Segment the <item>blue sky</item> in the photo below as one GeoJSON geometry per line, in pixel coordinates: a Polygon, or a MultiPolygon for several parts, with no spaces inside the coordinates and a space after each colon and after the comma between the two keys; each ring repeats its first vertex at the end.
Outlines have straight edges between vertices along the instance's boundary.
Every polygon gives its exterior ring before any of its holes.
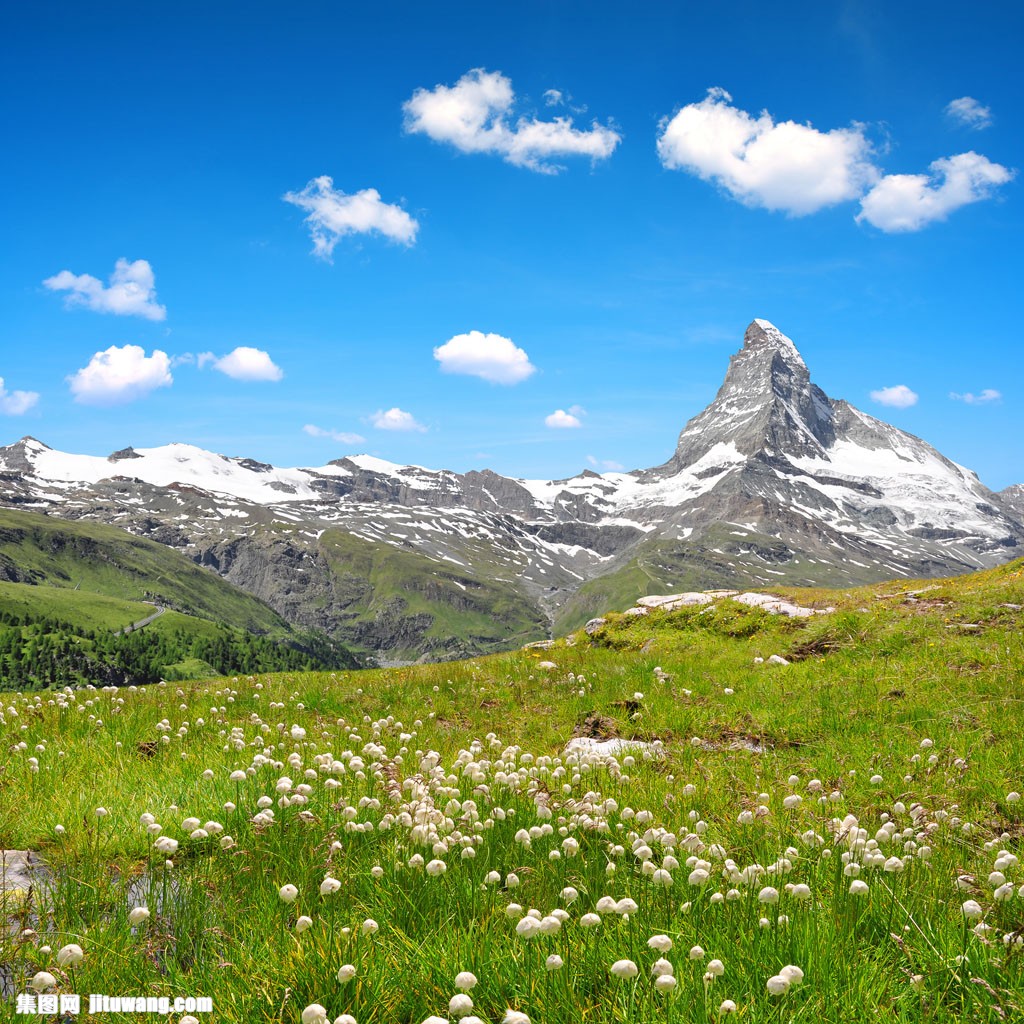
{"type": "Polygon", "coordinates": [[[562,477],[590,468],[640,468],[666,460],[685,421],[710,402],[751,318],[767,318],[795,340],[820,387],[927,440],[998,488],[1024,480],[1020,318],[1022,210],[1021,76],[1016,72],[1024,15],[1017,3],[794,3],[711,6],[591,4],[392,4],[375,11],[334,3],[7,5],[0,19],[5,188],[0,192],[0,442],[31,433],[55,448],[97,454],[177,440],[283,465],[317,465],[351,452],[463,471],[486,466],[514,476],[562,477]]]}

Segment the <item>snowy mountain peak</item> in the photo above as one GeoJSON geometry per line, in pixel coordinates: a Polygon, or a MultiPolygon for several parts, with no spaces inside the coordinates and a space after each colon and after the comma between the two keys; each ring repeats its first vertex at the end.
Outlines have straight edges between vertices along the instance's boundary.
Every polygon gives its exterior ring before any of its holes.
{"type": "Polygon", "coordinates": [[[762,452],[820,456],[834,441],[832,404],[826,395],[811,382],[808,369],[793,342],[767,320],[756,319],[746,328],[743,347],[731,357],[726,377],[713,403],[688,423],[680,435],[675,456],[664,468],[672,473],[701,461],[719,442],[733,445],[743,456],[752,457],[762,452]]]}
{"type": "Polygon", "coordinates": [[[769,349],[779,352],[786,361],[795,362],[803,365],[803,360],[793,341],[770,322],[756,317],[746,329],[744,337],[744,349],[755,349],[760,350],[769,349]]]}

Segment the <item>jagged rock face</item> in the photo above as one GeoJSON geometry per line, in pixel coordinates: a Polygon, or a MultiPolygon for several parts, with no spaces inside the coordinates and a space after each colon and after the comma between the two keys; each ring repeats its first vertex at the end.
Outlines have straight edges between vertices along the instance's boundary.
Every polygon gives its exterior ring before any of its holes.
{"type": "MultiPolygon", "coordinates": [[[[590,617],[574,593],[586,584],[631,587],[767,586],[773,582],[849,584],[890,577],[955,573],[998,563],[1024,553],[1024,484],[997,494],[923,441],[827,395],[816,386],[794,343],[766,320],[751,322],[714,401],[685,425],[672,458],[654,469],[599,475],[591,471],[560,481],[513,480],[487,470],[463,475],[353,455],[317,468],[282,469],[248,458],[230,458],[181,444],[138,450],[128,447],[105,458],[58,453],[30,437],[0,450],[0,503],[40,509],[65,517],[103,520],[172,545],[259,596],[292,621],[331,629],[379,650],[437,650],[441,645],[423,599],[455,605],[475,586],[507,587],[564,627],[590,617]],[[349,576],[321,552],[318,539],[327,530],[340,530],[361,544],[398,548],[429,560],[440,580],[455,568],[463,576],[436,594],[389,594],[376,605],[365,574],[349,576]],[[351,615],[357,605],[365,614],[357,623],[351,615]]],[[[451,637],[449,651],[473,651],[473,638],[451,637]]],[[[517,608],[519,626],[530,617],[517,608]]]]}
{"type": "Polygon", "coordinates": [[[999,496],[1005,505],[1016,513],[1018,517],[1024,521],[1024,484],[1015,484],[999,492],[999,496]]]}

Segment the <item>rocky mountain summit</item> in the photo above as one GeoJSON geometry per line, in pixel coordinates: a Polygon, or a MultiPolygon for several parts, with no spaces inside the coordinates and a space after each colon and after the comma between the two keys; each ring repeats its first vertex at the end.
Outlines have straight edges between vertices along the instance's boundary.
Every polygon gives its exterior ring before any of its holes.
{"type": "Polygon", "coordinates": [[[998,564],[1024,551],[1024,486],[997,494],[923,441],[825,394],[815,385],[794,343],[768,321],[753,320],[713,402],[685,425],[672,458],[659,467],[625,473],[585,473],[559,481],[511,479],[489,471],[462,473],[395,464],[366,455],[349,456],[316,468],[279,468],[248,458],[227,457],[179,443],[151,449],[127,447],[105,457],[66,454],[28,437],[0,450],[0,503],[72,519],[101,520],[170,545],[267,602],[290,622],[320,628],[385,660],[458,656],[514,644],[584,623],[592,614],[628,606],[641,594],[779,583],[845,585],[898,576],[949,575],[998,564]]]}

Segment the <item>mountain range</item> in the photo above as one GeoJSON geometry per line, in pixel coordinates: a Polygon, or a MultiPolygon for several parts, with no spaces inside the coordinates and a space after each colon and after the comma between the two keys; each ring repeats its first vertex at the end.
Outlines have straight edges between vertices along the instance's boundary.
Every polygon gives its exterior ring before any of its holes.
{"type": "Polygon", "coordinates": [[[815,385],[794,343],[766,320],[753,320],[713,402],[684,426],[671,459],[651,469],[599,474],[588,470],[564,480],[513,479],[486,470],[463,473],[394,464],[368,455],[345,457],[316,468],[280,468],[246,457],[229,457],[178,443],[147,449],[124,448],[105,457],[62,453],[29,436],[0,450],[0,504],[63,519],[106,523],[171,547],[262,601],[293,625],[320,629],[384,663],[456,657],[507,647],[578,626],[592,615],[631,604],[640,595],[677,589],[790,584],[844,586],[889,578],[951,575],[1005,562],[1024,553],[1024,485],[996,493],[922,440],[828,396],[815,385]]]}

